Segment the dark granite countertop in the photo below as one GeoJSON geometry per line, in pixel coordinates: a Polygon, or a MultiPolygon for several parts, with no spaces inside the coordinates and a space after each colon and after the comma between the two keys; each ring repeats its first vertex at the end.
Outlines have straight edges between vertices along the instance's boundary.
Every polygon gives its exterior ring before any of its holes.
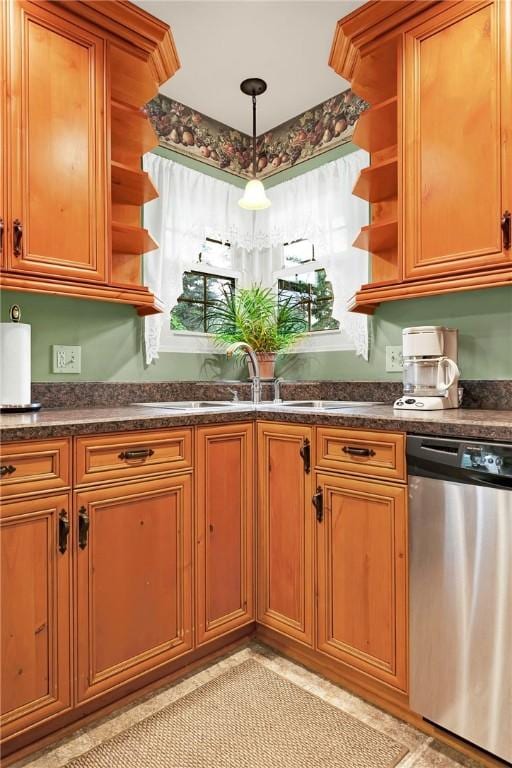
{"type": "Polygon", "coordinates": [[[318,409],[290,408],[268,402],[260,404],[256,409],[251,403],[240,406],[200,410],[172,411],[168,409],[131,405],[109,408],[97,407],[85,408],[49,409],[33,414],[4,414],[0,416],[0,428],[3,441],[46,438],[123,431],[245,421],[257,418],[292,423],[300,423],[382,430],[477,439],[512,441],[512,410],[459,409],[427,412],[394,411],[391,405],[346,408],[341,411],[328,412],[318,409]]]}

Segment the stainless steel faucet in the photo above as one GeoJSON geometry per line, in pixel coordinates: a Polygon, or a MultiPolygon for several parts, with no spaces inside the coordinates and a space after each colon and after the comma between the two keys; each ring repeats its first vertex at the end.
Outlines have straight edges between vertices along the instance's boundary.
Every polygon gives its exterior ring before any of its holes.
{"type": "Polygon", "coordinates": [[[253,348],[245,342],[240,341],[229,345],[226,351],[227,357],[231,358],[234,352],[238,350],[243,350],[250,359],[253,367],[254,375],[252,381],[252,400],[254,404],[261,403],[261,383],[259,363],[253,348]]]}
{"type": "Polygon", "coordinates": [[[280,396],[280,384],[282,383],[283,379],[284,378],[279,377],[274,380],[274,398],[273,402],[276,403],[281,403],[282,401],[281,397],[280,396]]]}

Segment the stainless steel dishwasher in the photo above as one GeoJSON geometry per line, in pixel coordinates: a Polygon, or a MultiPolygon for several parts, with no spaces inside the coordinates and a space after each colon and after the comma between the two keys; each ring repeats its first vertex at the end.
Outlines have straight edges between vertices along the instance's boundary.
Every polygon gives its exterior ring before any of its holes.
{"type": "Polygon", "coordinates": [[[410,626],[410,707],[425,718],[507,761],[512,762],[512,444],[495,443],[415,436],[407,437],[409,486],[410,626]]]}

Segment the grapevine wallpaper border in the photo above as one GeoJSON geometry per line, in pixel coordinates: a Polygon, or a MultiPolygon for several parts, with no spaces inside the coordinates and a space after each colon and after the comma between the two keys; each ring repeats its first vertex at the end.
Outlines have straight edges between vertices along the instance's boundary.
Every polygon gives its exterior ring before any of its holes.
{"type": "MultiPolygon", "coordinates": [[[[344,144],[351,140],[358,117],[369,105],[349,89],[321,103],[258,137],[257,142],[258,176],[263,179],[344,144]]],[[[250,178],[252,173],[251,142],[250,136],[215,120],[160,93],[146,105],[145,109],[158,136],[160,146],[167,148],[243,178],[250,178]]]]}

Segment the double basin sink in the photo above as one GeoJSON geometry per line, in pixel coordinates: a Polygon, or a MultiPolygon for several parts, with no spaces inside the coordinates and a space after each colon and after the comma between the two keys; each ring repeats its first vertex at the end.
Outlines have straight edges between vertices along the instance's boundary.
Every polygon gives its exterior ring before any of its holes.
{"type": "MultiPolygon", "coordinates": [[[[302,401],[299,400],[295,401],[266,401],[259,404],[262,407],[271,407],[289,409],[299,409],[333,411],[351,408],[372,407],[385,404],[381,402],[367,401],[348,401],[306,400],[302,401]]],[[[150,407],[173,410],[193,410],[206,409],[245,408],[253,406],[253,401],[172,401],[170,402],[156,402],[134,403],[139,406],[150,407]]]]}

